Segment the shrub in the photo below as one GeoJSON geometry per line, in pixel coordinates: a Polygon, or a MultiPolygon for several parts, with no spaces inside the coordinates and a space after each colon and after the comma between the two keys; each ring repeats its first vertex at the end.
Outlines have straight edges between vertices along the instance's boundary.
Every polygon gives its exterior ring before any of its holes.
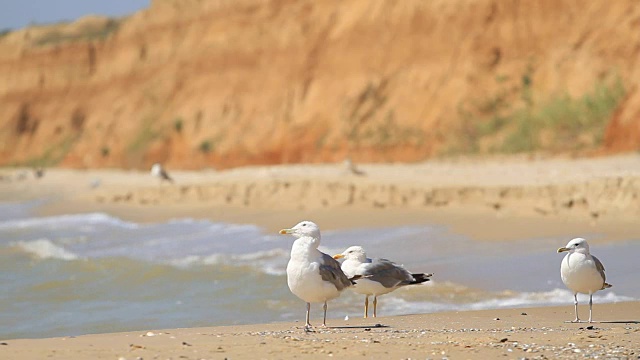
{"type": "Polygon", "coordinates": [[[213,152],[213,143],[209,140],[203,140],[205,141],[201,142],[198,148],[201,152],[206,154],[211,152],[212,150],[213,152]]]}

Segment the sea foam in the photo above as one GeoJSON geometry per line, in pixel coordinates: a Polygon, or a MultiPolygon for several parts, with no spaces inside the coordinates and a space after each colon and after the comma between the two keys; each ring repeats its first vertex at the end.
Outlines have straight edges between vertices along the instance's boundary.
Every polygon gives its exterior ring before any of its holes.
{"type": "Polygon", "coordinates": [[[11,244],[20,250],[38,259],[54,259],[70,261],[79,259],[79,256],[71,252],[47,239],[36,239],[38,240],[26,241],[19,241],[11,244]]]}
{"type": "Polygon", "coordinates": [[[133,229],[137,228],[141,225],[135,223],[127,222],[104,213],[87,213],[85,214],[76,214],[55,216],[26,218],[0,221],[0,230],[7,230],[31,228],[54,228],[67,227],[75,225],[96,225],[101,224],[133,229]]]}
{"type": "MultiPolygon", "coordinates": [[[[573,295],[569,290],[557,288],[549,291],[535,292],[515,292],[511,295],[506,297],[502,294],[495,294],[488,299],[471,302],[464,302],[414,301],[407,300],[397,296],[384,296],[380,300],[385,310],[385,314],[392,315],[441,312],[448,311],[481,310],[492,309],[513,308],[564,305],[573,304],[573,295]]],[[[636,300],[632,297],[620,295],[610,291],[599,294],[593,294],[594,303],[611,303],[636,300]]],[[[582,304],[587,303],[588,297],[579,295],[579,299],[582,304]]]]}
{"type": "Polygon", "coordinates": [[[238,267],[247,267],[251,268],[255,271],[264,273],[268,275],[279,276],[284,275],[289,254],[288,250],[279,248],[242,254],[229,254],[217,253],[204,256],[192,255],[177,259],[170,260],[168,264],[181,268],[186,268],[196,266],[207,266],[224,265],[238,267]]]}

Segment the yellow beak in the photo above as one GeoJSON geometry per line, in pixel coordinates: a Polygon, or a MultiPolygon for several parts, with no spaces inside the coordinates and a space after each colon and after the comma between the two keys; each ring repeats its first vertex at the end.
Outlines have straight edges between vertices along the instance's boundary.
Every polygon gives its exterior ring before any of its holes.
{"type": "Polygon", "coordinates": [[[283,229],[278,232],[281,234],[289,234],[293,232],[293,229],[283,229]]]}
{"type": "Polygon", "coordinates": [[[332,257],[337,260],[338,259],[344,258],[344,255],[342,254],[337,254],[332,257]]]}
{"type": "Polygon", "coordinates": [[[562,247],[558,249],[557,252],[558,253],[569,251],[571,250],[565,247],[562,247]]]}

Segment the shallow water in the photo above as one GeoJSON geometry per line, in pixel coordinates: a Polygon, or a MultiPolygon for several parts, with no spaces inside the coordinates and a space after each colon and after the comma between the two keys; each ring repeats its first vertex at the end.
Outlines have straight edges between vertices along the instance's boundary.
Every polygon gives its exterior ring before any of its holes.
{"type": "MultiPolygon", "coordinates": [[[[291,294],[287,288],[285,270],[293,237],[268,233],[254,225],[217,223],[203,220],[179,219],[153,224],[132,223],[101,213],[77,214],[39,218],[32,213],[38,202],[0,204],[0,284],[4,290],[0,295],[0,338],[32,338],[132,330],[272,322],[304,319],[304,303],[291,294]]],[[[354,244],[363,245],[371,257],[385,257],[402,264],[414,272],[434,272],[434,282],[403,289],[379,298],[379,315],[391,315],[456,310],[567,304],[572,304],[572,296],[563,286],[559,277],[559,266],[562,255],[554,252],[569,239],[524,239],[507,243],[476,242],[436,225],[426,223],[422,226],[358,229],[323,232],[321,250],[333,255],[354,244]]],[[[595,303],[639,299],[640,291],[634,280],[635,256],[640,248],[640,239],[630,239],[625,242],[594,246],[593,250],[607,267],[607,275],[614,288],[597,294],[594,298],[595,303]]],[[[362,315],[363,297],[347,291],[329,304],[329,316],[334,319],[362,315]]],[[[315,304],[312,308],[312,319],[321,318],[321,307],[315,304]]],[[[281,224],[286,228],[295,224],[281,224]]]]}

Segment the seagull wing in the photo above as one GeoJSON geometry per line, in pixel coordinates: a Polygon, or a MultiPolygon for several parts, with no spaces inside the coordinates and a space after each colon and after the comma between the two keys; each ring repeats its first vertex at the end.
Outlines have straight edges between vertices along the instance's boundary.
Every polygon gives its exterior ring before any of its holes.
{"type": "Polygon", "coordinates": [[[319,269],[322,280],[330,282],[340,291],[352,285],[352,283],[342,270],[341,271],[340,263],[327,254],[322,253],[321,263],[319,269]]]}
{"type": "Polygon", "coordinates": [[[173,180],[165,170],[163,168],[160,173],[161,178],[170,182],[173,182],[173,180]]]}
{"type": "Polygon", "coordinates": [[[392,288],[401,285],[407,285],[414,281],[413,276],[404,268],[386,259],[373,259],[371,263],[365,263],[364,266],[363,276],[370,280],[378,282],[387,288],[392,288]]]}
{"type": "Polygon", "coordinates": [[[602,263],[598,258],[592,255],[592,257],[595,263],[597,269],[601,276],[603,280],[603,289],[606,288],[611,287],[611,285],[606,283],[606,278],[604,265],[602,263]]]}

